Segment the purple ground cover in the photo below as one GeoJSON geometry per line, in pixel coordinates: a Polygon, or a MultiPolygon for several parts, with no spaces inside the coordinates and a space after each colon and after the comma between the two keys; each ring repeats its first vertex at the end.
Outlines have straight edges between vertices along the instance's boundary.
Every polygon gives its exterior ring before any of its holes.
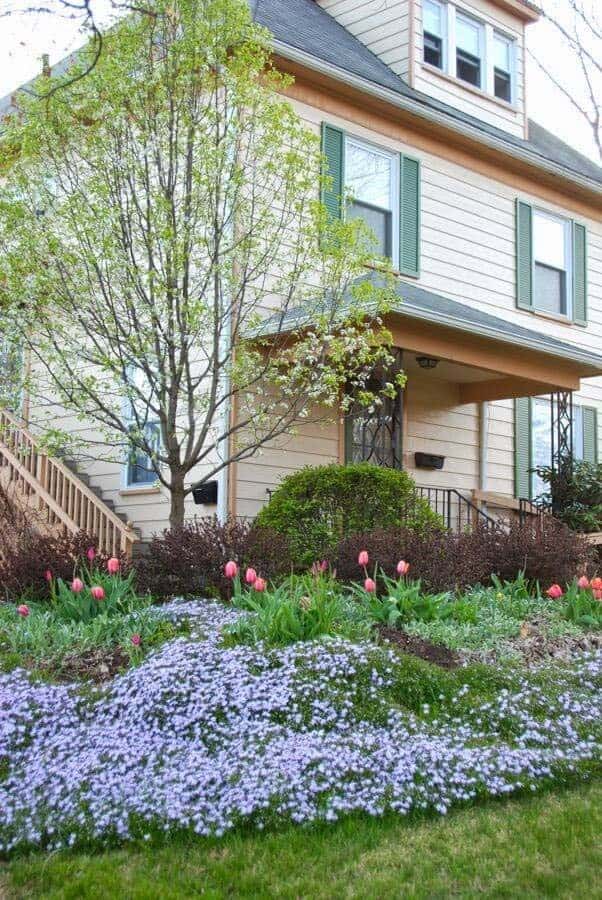
{"type": "Polygon", "coordinates": [[[214,603],[182,604],[174,609],[195,614],[204,636],[172,640],[91,699],[72,687],[32,683],[22,669],[0,676],[0,771],[0,848],[4,853],[22,844],[66,847],[82,839],[125,839],[158,829],[192,828],[200,834],[221,834],[245,820],[260,828],[274,821],[330,821],[355,810],[377,815],[389,810],[405,813],[415,808],[432,808],[444,814],[452,804],[483,795],[503,795],[521,788],[535,788],[542,780],[599,757],[602,702],[596,684],[602,674],[602,654],[574,662],[566,688],[550,692],[526,679],[468,713],[459,694],[437,718],[416,716],[391,704],[385,697],[395,678],[395,656],[367,644],[353,645],[342,640],[296,644],[280,650],[220,646],[220,628],[238,614],[214,603]]]}

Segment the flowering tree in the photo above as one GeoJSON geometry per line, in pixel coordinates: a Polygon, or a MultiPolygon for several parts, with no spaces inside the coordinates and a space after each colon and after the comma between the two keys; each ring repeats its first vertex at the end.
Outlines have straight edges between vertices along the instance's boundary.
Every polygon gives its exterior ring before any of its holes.
{"type": "Polygon", "coordinates": [[[134,15],[104,36],[104,53],[91,68],[86,53],[66,76],[63,90],[21,98],[22,112],[8,123],[0,158],[7,180],[0,202],[0,303],[24,342],[31,361],[28,386],[33,414],[56,403],[93,427],[88,438],[78,443],[38,413],[35,425],[67,452],[119,460],[128,452],[144,459],[171,496],[171,526],[182,523],[185,498],[196,481],[206,480],[290,429],[318,405],[334,408],[348,403],[352,393],[367,404],[379,401],[366,387],[374,365],[390,363],[389,338],[380,318],[392,295],[388,266],[381,260],[382,279],[360,279],[374,259],[369,233],[357,222],[331,222],[318,198],[325,181],[318,138],[306,128],[282,94],[290,80],[271,68],[269,34],[253,23],[245,0],[156,0],[152,14],[134,15]],[[76,81],[77,65],[88,75],[76,81]]]}

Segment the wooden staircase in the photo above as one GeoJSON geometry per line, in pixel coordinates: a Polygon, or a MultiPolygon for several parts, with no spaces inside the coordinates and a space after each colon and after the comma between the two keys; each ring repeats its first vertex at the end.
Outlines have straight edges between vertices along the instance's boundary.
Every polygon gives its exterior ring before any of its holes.
{"type": "Polygon", "coordinates": [[[99,491],[90,485],[88,477],[79,473],[70,464],[50,456],[37,444],[35,438],[12,413],[0,408],[0,479],[5,487],[16,487],[43,527],[62,534],[76,534],[82,531],[96,538],[98,549],[109,554],[124,553],[130,557],[139,538],[131,523],[115,511],[113,504],[103,499],[99,491]]]}

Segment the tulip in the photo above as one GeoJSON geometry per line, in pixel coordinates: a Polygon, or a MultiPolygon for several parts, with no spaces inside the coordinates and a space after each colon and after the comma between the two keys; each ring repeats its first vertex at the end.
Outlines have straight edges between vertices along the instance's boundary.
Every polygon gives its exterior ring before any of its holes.
{"type": "Polygon", "coordinates": [[[554,599],[559,599],[564,593],[561,587],[557,584],[553,584],[547,589],[546,594],[549,598],[554,599]]]}
{"type": "Polygon", "coordinates": [[[598,601],[602,601],[602,589],[598,589],[593,591],[594,598],[598,601]]]}
{"type": "Polygon", "coordinates": [[[367,566],[369,562],[369,555],[367,551],[363,550],[358,554],[358,564],[363,567],[367,566]]]}
{"type": "Polygon", "coordinates": [[[107,569],[110,575],[114,575],[118,573],[120,568],[120,562],[118,558],[112,557],[107,562],[107,569]]]}
{"type": "Polygon", "coordinates": [[[259,576],[255,581],[253,585],[253,589],[258,592],[262,592],[266,590],[267,586],[267,581],[259,576]]]}
{"type": "Polygon", "coordinates": [[[224,567],[224,573],[226,578],[233,579],[238,575],[238,565],[233,561],[228,561],[224,567]]]}
{"type": "Polygon", "coordinates": [[[583,590],[587,589],[591,586],[590,585],[588,578],[584,575],[583,575],[578,579],[577,583],[578,587],[583,590]]]}
{"type": "Polygon", "coordinates": [[[248,567],[245,574],[245,582],[250,585],[256,581],[258,577],[256,570],[252,567],[248,567]]]}
{"type": "Polygon", "coordinates": [[[105,593],[104,589],[100,586],[94,586],[89,590],[93,598],[98,601],[102,601],[105,597],[105,593]]]}
{"type": "Polygon", "coordinates": [[[596,591],[597,590],[602,590],[602,578],[598,577],[595,577],[591,582],[590,586],[592,590],[596,591]]]}
{"type": "Polygon", "coordinates": [[[376,584],[374,579],[367,577],[364,582],[364,588],[366,592],[371,593],[376,592],[376,584]]]}
{"type": "Polygon", "coordinates": [[[45,581],[46,580],[49,584],[53,579],[53,575],[51,570],[47,569],[44,574],[45,581]]]}
{"type": "Polygon", "coordinates": [[[404,560],[400,560],[397,565],[397,572],[399,576],[405,576],[408,572],[410,568],[410,564],[404,560]]]}
{"type": "Polygon", "coordinates": [[[96,556],[96,552],[94,548],[93,546],[89,547],[86,554],[89,561],[91,563],[93,562],[96,556]]]}
{"type": "Polygon", "coordinates": [[[328,569],[328,561],[324,560],[320,561],[316,560],[312,565],[310,571],[313,576],[317,576],[325,573],[328,569]]]}
{"type": "Polygon", "coordinates": [[[82,592],[84,588],[84,584],[82,580],[76,577],[72,580],[71,587],[72,592],[78,594],[82,592]]]}
{"type": "Polygon", "coordinates": [[[17,607],[17,613],[24,618],[30,615],[30,611],[29,607],[25,604],[22,604],[17,607]]]}
{"type": "Polygon", "coordinates": [[[132,644],[137,647],[138,646],[140,646],[141,642],[141,638],[140,634],[136,633],[132,635],[130,639],[132,644]]]}

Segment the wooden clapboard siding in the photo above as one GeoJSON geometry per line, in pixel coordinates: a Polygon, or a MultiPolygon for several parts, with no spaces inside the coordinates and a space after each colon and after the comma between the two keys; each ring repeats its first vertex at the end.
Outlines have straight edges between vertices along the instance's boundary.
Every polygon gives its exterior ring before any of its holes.
{"type": "Polygon", "coordinates": [[[410,49],[410,0],[337,0],[318,0],[319,4],[323,8],[372,51],[377,55],[395,72],[404,77],[408,77],[410,49]]]}

